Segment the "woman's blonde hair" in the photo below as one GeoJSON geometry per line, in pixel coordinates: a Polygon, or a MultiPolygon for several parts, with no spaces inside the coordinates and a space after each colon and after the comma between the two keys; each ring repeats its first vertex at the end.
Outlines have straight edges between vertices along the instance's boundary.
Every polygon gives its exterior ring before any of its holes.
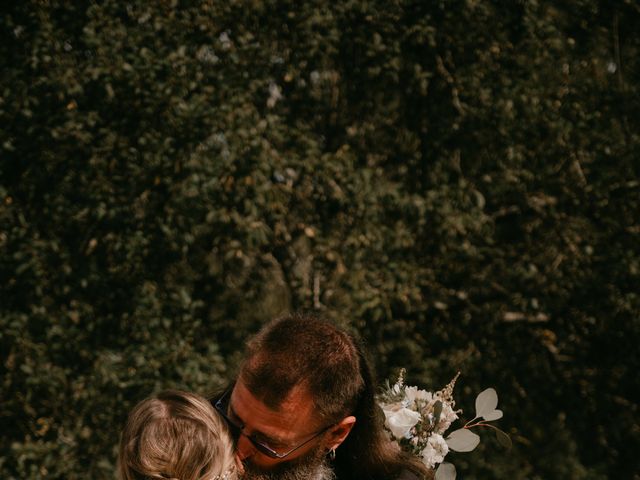
{"type": "Polygon", "coordinates": [[[131,412],[122,434],[119,451],[118,469],[120,480],[174,479],[179,480],[232,480],[236,478],[233,442],[225,422],[206,399],[188,392],[171,390],[162,392],[139,403],[131,412]]]}

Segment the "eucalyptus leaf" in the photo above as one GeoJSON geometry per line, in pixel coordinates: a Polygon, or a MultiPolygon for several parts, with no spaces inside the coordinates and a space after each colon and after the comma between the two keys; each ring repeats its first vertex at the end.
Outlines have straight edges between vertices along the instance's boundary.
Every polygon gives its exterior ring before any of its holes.
{"type": "Polygon", "coordinates": [[[476,416],[486,418],[485,415],[490,415],[496,409],[498,402],[498,397],[496,391],[492,388],[488,388],[480,393],[477,397],[475,403],[476,412],[476,416]]]}
{"type": "Polygon", "coordinates": [[[457,452],[469,452],[475,449],[480,441],[480,437],[476,434],[465,428],[461,428],[451,433],[445,440],[449,448],[457,452]]]}
{"type": "Polygon", "coordinates": [[[441,463],[437,469],[435,475],[435,480],[455,480],[456,476],[456,470],[454,465],[450,463],[441,463]]]}
{"type": "Polygon", "coordinates": [[[443,407],[443,403],[441,401],[437,401],[434,405],[433,411],[434,419],[434,425],[437,425],[439,422],[443,407]]]}
{"type": "Polygon", "coordinates": [[[512,442],[509,435],[502,431],[503,430],[495,429],[496,437],[499,443],[504,447],[508,449],[512,448],[512,442]]]}
{"type": "Polygon", "coordinates": [[[503,413],[501,410],[497,409],[492,412],[483,415],[483,418],[488,421],[498,420],[499,419],[503,417],[503,413]]]}

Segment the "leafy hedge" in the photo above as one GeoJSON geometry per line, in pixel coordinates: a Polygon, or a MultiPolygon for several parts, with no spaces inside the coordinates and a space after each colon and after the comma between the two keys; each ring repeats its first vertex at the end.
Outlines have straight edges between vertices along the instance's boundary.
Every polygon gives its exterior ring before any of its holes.
{"type": "Polygon", "coordinates": [[[600,479],[638,476],[640,440],[637,403],[640,329],[640,121],[639,7],[635,2],[363,1],[334,2],[234,1],[43,1],[4,5],[1,25],[0,167],[0,341],[2,400],[0,407],[0,473],[3,478],[112,478],[119,431],[129,407],[152,391],[175,385],[205,393],[231,378],[244,339],[267,320],[290,309],[316,309],[354,329],[367,340],[382,379],[406,366],[409,380],[431,389],[440,388],[459,370],[458,404],[471,413],[473,395],[489,385],[497,388],[515,449],[505,454],[489,436],[475,454],[451,457],[463,477],[522,479],[600,479]]]}

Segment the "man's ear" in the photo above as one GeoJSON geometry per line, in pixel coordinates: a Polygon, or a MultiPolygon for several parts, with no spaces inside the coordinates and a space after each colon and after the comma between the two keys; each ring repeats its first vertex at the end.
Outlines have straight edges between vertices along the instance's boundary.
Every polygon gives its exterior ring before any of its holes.
{"type": "Polygon", "coordinates": [[[348,416],[332,427],[328,430],[325,442],[325,446],[328,451],[337,449],[347,437],[355,424],[356,420],[356,416],[348,416]]]}

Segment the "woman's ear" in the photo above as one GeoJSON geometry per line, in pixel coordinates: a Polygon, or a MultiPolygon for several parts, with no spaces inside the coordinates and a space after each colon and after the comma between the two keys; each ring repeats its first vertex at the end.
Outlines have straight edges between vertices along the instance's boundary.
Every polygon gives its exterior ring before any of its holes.
{"type": "Polygon", "coordinates": [[[327,451],[336,450],[347,437],[355,424],[356,420],[356,416],[348,416],[329,429],[326,436],[325,445],[327,451]]]}

